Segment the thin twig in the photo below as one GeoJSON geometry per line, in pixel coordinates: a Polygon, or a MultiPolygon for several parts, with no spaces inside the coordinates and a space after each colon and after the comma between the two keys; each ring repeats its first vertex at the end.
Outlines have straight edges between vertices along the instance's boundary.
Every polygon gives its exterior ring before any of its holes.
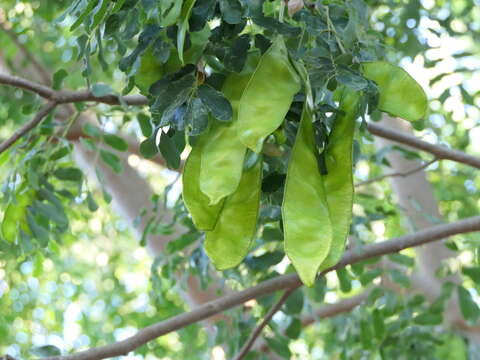
{"type": "MultiPolygon", "coordinates": [[[[181,314],[139,330],[135,335],[118,342],[90,349],[69,355],[43,358],[45,360],[97,360],[125,355],[143,345],[161,336],[206,319],[226,310],[240,305],[251,299],[256,299],[279,290],[301,286],[301,282],[297,274],[286,274],[264,281],[253,287],[227,295],[199,306],[191,311],[181,314]]],[[[360,248],[347,251],[340,262],[319,274],[321,276],[327,273],[364,260],[392,253],[431,242],[443,239],[450,236],[476,231],[480,231],[480,215],[448,224],[437,225],[414,233],[386,241],[370,244],[360,248]]]]}
{"type": "Polygon", "coordinates": [[[19,139],[26,134],[35,127],[40,124],[44,117],[45,117],[56,107],[57,103],[53,102],[48,102],[47,104],[43,105],[41,109],[37,113],[32,120],[31,120],[16,131],[7,140],[0,144],[0,154],[7,150],[10,147],[19,139]]]}
{"type": "Polygon", "coordinates": [[[438,161],[440,159],[435,158],[434,159],[410,170],[405,172],[395,172],[386,174],[355,184],[355,187],[359,187],[365,185],[380,181],[386,178],[393,177],[406,177],[411,175],[426,168],[432,164],[438,161]]]}
{"type": "Polygon", "coordinates": [[[252,333],[247,341],[236,356],[235,356],[234,360],[240,360],[244,358],[248,353],[263,330],[270,321],[276,312],[278,311],[288,298],[289,296],[298,286],[294,288],[290,288],[286,290],[278,301],[267,313],[262,321],[255,329],[252,333]]]}
{"type": "Polygon", "coordinates": [[[367,128],[371,134],[403,144],[407,145],[416,149],[422,150],[432,154],[439,159],[446,159],[466,164],[476,168],[480,169],[480,158],[465,153],[458,150],[448,148],[444,146],[432,144],[419,139],[414,136],[407,133],[383,126],[372,122],[367,122],[367,128]]]}

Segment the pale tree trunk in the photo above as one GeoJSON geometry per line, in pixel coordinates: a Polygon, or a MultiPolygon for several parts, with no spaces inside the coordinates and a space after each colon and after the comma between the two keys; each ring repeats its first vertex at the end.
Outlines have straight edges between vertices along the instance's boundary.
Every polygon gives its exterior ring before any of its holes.
{"type": "MultiPolygon", "coordinates": [[[[410,226],[410,230],[415,231],[427,228],[439,223],[442,219],[432,187],[428,181],[424,169],[407,176],[390,177],[389,181],[396,196],[398,203],[410,226]]],[[[439,279],[435,274],[442,263],[455,256],[455,253],[446,248],[444,240],[415,248],[416,256],[416,267],[415,272],[412,276],[412,283],[415,289],[421,292],[431,301],[440,295],[442,284],[446,281],[451,281],[455,283],[460,283],[460,276],[456,273],[444,279],[439,279]]],[[[480,343],[480,329],[468,326],[460,313],[456,292],[455,291],[444,313],[446,324],[463,331],[473,342],[480,343]]],[[[420,161],[415,159],[406,159],[400,151],[390,151],[385,155],[392,168],[386,172],[404,173],[417,168],[421,165],[420,161]]],[[[403,120],[384,115],[379,124],[404,132],[412,132],[410,124],[403,120]]],[[[396,144],[388,140],[376,136],[375,143],[377,149],[396,144]]],[[[403,145],[401,147],[409,148],[403,145]]]]}

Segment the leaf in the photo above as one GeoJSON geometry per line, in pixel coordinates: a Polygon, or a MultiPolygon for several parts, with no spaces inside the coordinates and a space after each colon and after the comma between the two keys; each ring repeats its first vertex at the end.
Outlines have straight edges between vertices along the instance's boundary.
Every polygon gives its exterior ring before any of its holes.
{"type": "Polygon", "coordinates": [[[69,167],[65,167],[67,168],[59,168],[54,171],[53,174],[58,180],[73,181],[78,182],[82,180],[83,176],[82,172],[77,168],[69,167]]]}
{"type": "Polygon", "coordinates": [[[59,356],[62,354],[61,353],[60,349],[53,345],[43,345],[45,346],[41,346],[35,347],[31,349],[31,353],[36,356],[41,357],[59,356]]]}
{"type": "Polygon", "coordinates": [[[396,253],[398,254],[392,254],[388,256],[389,260],[390,260],[396,263],[403,265],[407,267],[413,267],[415,264],[415,260],[412,258],[408,256],[402,254],[396,253]]]}
{"type": "Polygon", "coordinates": [[[174,169],[178,169],[180,165],[180,152],[174,140],[166,133],[162,131],[160,139],[159,148],[160,152],[166,161],[168,168],[174,169]]]}
{"type": "Polygon", "coordinates": [[[113,91],[109,85],[101,83],[97,83],[92,85],[91,90],[92,94],[96,97],[100,97],[108,95],[113,93],[113,91]]]}
{"type": "Polygon", "coordinates": [[[385,335],[385,328],[384,319],[381,311],[377,309],[374,309],[372,313],[373,328],[377,339],[382,339],[385,335]]]}
{"type": "Polygon", "coordinates": [[[121,161],[119,157],[111,152],[101,149],[100,152],[100,156],[103,161],[117,174],[122,172],[123,168],[122,162],[121,161]]]}
{"type": "Polygon", "coordinates": [[[289,337],[291,339],[297,339],[300,335],[302,328],[302,324],[299,318],[293,318],[289,325],[285,331],[285,335],[289,337]]]}
{"type": "Polygon", "coordinates": [[[52,86],[54,90],[58,90],[61,89],[63,81],[68,75],[67,71],[64,69],[60,69],[54,73],[53,78],[53,84],[52,86]]]}
{"type": "Polygon", "coordinates": [[[287,314],[298,314],[302,311],[304,304],[304,296],[303,292],[301,288],[300,288],[292,292],[285,302],[284,311],[287,314]]]}
{"type": "Polygon", "coordinates": [[[183,1],[175,0],[162,0],[160,3],[160,23],[163,27],[167,27],[175,24],[180,15],[183,1]]]}
{"type": "Polygon", "coordinates": [[[237,72],[241,72],[245,64],[247,57],[248,50],[250,49],[250,37],[248,34],[244,34],[234,40],[229,52],[226,55],[223,62],[226,68],[232,71],[237,72]]]}
{"type": "Polygon", "coordinates": [[[409,277],[405,275],[402,271],[395,269],[391,269],[387,272],[392,280],[403,287],[408,288],[410,287],[410,281],[409,277]]]}
{"type": "Polygon", "coordinates": [[[184,45],[185,41],[186,33],[189,29],[189,19],[191,12],[196,0],[184,0],[181,13],[181,23],[178,30],[177,37],[177,49],[179,58],[181,63],[184,64],[184,45]]]}
{"type": "Polygon", "coordinates": [[[352,288],[350,276],[348,272],[345,268],[341,268],[336,271],[337,277],[339,281],[340,289],[343,293],[347,293],[351,291],[352,288]]]}
{"type": "Polygon", "coordinates": [[[232,25],[241,23],[242,21],[243,10],[241,4],[238,0],[220,0],[220,9],[223,18],[225,22],[232,25]]]}
{"type": "Polygon", "coordinates": [[[208,125],[208,109],[199,98],[193,98],[188,104],[184,116],[184,121],[189,130],[189,135],[196,136],[202,133],[207,129],[208,125]]]}
{"type": "Polygon", "coordinates": [[[97,203],[93,197],[91,193],[92,192],[88,192],[87,197],[86,199],[88,208],[91,212],[95,212],[98,208],[99,207],[97,203]]]}
{"type": "Polygon", "coordinates": [[[472,298],[470,292],[462,286],[458,286],[457,291],[459,302],[460,307],[462,314],[467,321],[476,322],[480,316],[480,309],[476,302],[472,298]]]}
{"type": "Polygon", "coordinates": [[[431,326],[436,325],[440,325],[443,321],[443,317],[441,313],[439,313],[425,312],[418,315],[413,319],[414,323],[421,325],[431,326]]]}
{"type": "Polygon", "coordinates": [[[93,18],[93,22],[91,26],[91,30],[97,27],[103,19],[111,1],[109,0],[99,0],[98,4],[96,8],[98,9],[95,13],[93,18]]]}
{"type": "Polygon", "coordinates": [[[83,21],[93,10],[95,6],[98,2],[98,0],[89,0],[86,7],[74,23],[71,25],[70,30],[71,31],[75,30],[83,21]]]}
{"type": "Polygon", "coordinates": [[[148,137],[152,135],[153,129],[149,116],[143,113],[139,113],[137,116],[137,119],[143,136],[148,137]]]}
{"type": "Polygon", "coordinates": [[[476,284],[480,284],[480,267],[464,267],[466,266],[462,267],[462,273],[467,276],[471,278],[476,284]]]}
{"type": "Polygon", "coordinates": [[[203,103],[212,113],[215,118],[221,121],[231,121],[233,113],[232,107],[228,99],[220,92],[216,90],[212,87],[203,83],[198,89],[198,94],[203,103]]]}
{"type": "Polygon", "coordinates": [[[256,272],[264,271],[272,266],[276,265],[282,261],[285,255],[282,251],[274,251],[272,252],[268,252],[259,256],[250,256],[245,259],[245,265],[252,270],[256,272]]]}
{"type": "Polygon", "coordinates": [[[300,35],[301,31],[300,27],[295,27],[286,23],[279,22],[279,21],[271,17],[259,16],[261,17],[255,17],[251,20],[257,25],[265,28],[269,30],[275,31],[282,35],[292,37],[300,35]]]}
{"type": "Polygon", "coordinates": [[[265,338],[266,341],[269,348],[270,348],[274,351],[284,359],[290,359],[291,357],[291,353],[288,345],[289,343],[288,338],[282,337],[284,336],[278,336],[271,338],[265,338]]]}
{"type": "Polygon", "coordinates": [[[141,142],[140,147],[139,149],[141,154],[146,158],[151,158],[157,154],[158,152],[158,148],[155,139],[156,137],[157,136],[153,135],[141,142]]]}
{"type": "Polygon", "coordinates": [[[359,91],[365,89],[369,84],[367,80],[355,72],[348,68],[344,66],[339,66],[339,70],[336,78],[338,82],[347,86],[354,90],[359,91]]]}
{"type": "Polygon", "coordinates": [[[108,145],[114,149],[119,151],[122,152],[128,150],[128,143],[122,138],[116,135],[112,134],[103,134],[103,139],[107,145],[108,145]]]}

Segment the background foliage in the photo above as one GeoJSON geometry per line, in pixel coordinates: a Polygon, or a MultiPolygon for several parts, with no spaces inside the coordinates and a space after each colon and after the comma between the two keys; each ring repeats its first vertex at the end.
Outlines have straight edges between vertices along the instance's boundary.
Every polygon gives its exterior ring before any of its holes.
{"type": "MultiPolygon", "coordinates": [[[[53,116],[44,121],[40,129],[0,156],[3,214],[23,183],[43,193],[31,207],[28,229],[19,229],[21,237],[16,245],[0,239],[0,352],[23,358],[92,347],[122,339],[137,329],[188,309],[179,294],[186,289],[185,278],[177,279],[172,275],[179,270],[199,277],[204,285],[212,281],[207,269],[211,267],[199,241],[191,256],[185,256],[186,247],[202,237],[193,227],[179,198],[175,173],[131,154],[129,161],[155,188],[161,214],[164,201],[190,231],[168,245],[166,251],[153,261],[134,235],[127,222],[111,210],[109,193],[100,180],[97,185],[75,167],[72,142],[66,137],[50,135],[63,126],[53,116]]],[[[307,7],[282,23],[277,20],[281,1],[239,0],[198,0],[194,6],[185,43],[185,62],[196,63],[201,54],[213,75],[205,81],[218,90],[224,71],[240,71],[249,45],[263,51],[274,33],[285,35],[292,56],[305,60],[317,96],[318,140],[322,146],[322,129],[327,126],[334,105],[330,92],[340,83],[365,92],[364,105],[374,97],[375,89],[357,73],[359,60],[384,59],[403,65],[425,88],[430,100],[430,116],[413,124],[418,136],[434,142],[440,141],[470,153],[479,153],[479,70],[480,3],[476,0],[438,1],[316,1],[316,10],[307,7]],[[203,28],[208,20],[212,31],[203,28]]],[[[137,1],[0,1],[0,19],[19,40],[17,45],[7,33],[0,30],[1,56],[12,73],[22,75],[30,59],[18,60],[20,43],[53,73],[51,81],[55,88],[79,89],[89,86],[95,94],[142,92],[152,99],[149,108],[77,104],[76,112],[88,110],[95,114],[98,126],[83,129],[90,137],[79,140],[96,152],[93,163],[102,163],[122,175],[121,155],[129,148],[122,135],[128,134],[142,141],[139,150],[142,157],[151,158],[159,150],[170,168],[179,168],[184,146],[183,129],[196,136],[205,126],[205,118],[188,116],[198,96],[191,88],[198,73],[193,65],[167,76],[149,91],[148,86],[179,65],[175,52],[178,26],[160,27],[158,11],[168,11],[176,2],[137,1]],[[157,131],[161,131],[161,149],[151,145],[157,131]]],[[[444,304],[454,291],[458,293],[464,318],[473,323],[480,317],[479,302],[480,277],[478,235],[451,238],[448,246],[459,253],[456,259],[438,273],[440,277],[463,268],[463,286],[445,285],[442,295],[432,305],[420,294],[408,294],[375,287],[365,304],[344,315],[303,327],[300,320],[325,301],[330,302],[362,292],[384,275],[403,289],[408,289],[415,258],[412,251],[389,257],[401,267],[385,274],[371,263],[356,265],[328,276],[312,289],[297,290],[273,320],[265,335],[268,346],[282,358],[383,359],[465,359],[480,356],[468,341],[442,326],[444,304]]],[[[264,176],[260,231],[252,252],[238,268],[220,273],[224,282],[235,289],[246,288],[259,281],[292,270],[284,258],[279,223],[284,163],[276,156],[265,157],[272,171],[264,176]]],[[[162,337],[137,351],[138,357],[209,358],[215,345],[226,344],[227,359],[235,353],[277,297],[273,295],[263,298],[246,314],[239,309],[228,312],[231,322],[219,322],[214,336],[199,324],[162,337]]],[[[358,189],[355,201],[352,235],[362,244],[403,234],[408,225],[386,180],[358,189]]],[[[480,179],[476,170],[454,162],[438,162],[427,168],[444,220],[451,221],[478,214],[480,179]]],[[[1,86],[0,91],[0,137],[5,138],[32,116],[42,100],[28,92],[1,86]]],[[[376,150],[368,133],[361,128],[356,140],[356,181],[381,175],[387,151],[401,151],[408,157],[429,159],[425,154],[393,148],[376,150]]],[[[285,130],[287,145],[291,145],[302,99],[297,99],[288,115],[285,130]]],[[[160,222],[146,230],[153,233],[165,233],[173,225],[160,222]]],[[[195,114],[213,111],[197,101],[195,114]]],[[[76,114],[66,120],[73,123],[76,114]]]]}

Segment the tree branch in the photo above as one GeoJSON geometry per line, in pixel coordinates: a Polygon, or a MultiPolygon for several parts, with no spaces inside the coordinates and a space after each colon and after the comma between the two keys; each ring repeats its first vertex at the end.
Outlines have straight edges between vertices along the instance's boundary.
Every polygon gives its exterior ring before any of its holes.
{"type": "Polygon", "coordinates": [[[50,85],[51,78],[50,74],[47,70],[37,59],[26,47],[23,43],[20,42],[16,33],[7,27],[5,23],[0,22],[0,27],[10,38],[16,45],[23,54],[25,58],[29,60],[39,75],[44,84],[50,85]]]}
{"type": "Polygon", "coordinates": [[[287,289],[283,294],[276,304],[271,308],[265,316],[261,323],[257,326],[247,341],[239,352],[235,357],[234,360],[242,360],[246,356],[265,327],[269,322],[276,312],[278,311],[288,298],[289,296],[298,286],[296,287],[287,289]]]}
{"type": "Polygon", "coordinates": [[[432,154],[439,159],[446,159],[466,164],[476,168],[480,169],[480,158],[467,154],[458,150],[448,148],[444,146],[437,145],[426,142],[404,132],[398,131],[372,122],[368,122],[367,127],[370,133],[377,136],[410,146],[417,149],[425,151],[432,154]]]}
{"type": "MultiPolygon", "coordinates": [[[[0,84],[8,85],[24,89],[38,94],[43,97],[59,104],[63,104],[88,101],[113,105],[124,104],[134,106],[142,106],[148,104],[148,98],[142,95],[128,95],[126,96],[108,95],[97,97],[90,90],[70,91],[67,90],[57,91],[43,85],[18,77],[5,74],[0,74],[0,84]]],[[[369,132],[377,136],[395,141],[432,154],[439,159],[446,159],[456,161],[480,169],[480,158],[465,153],[458,150],[449,149],[443,146],[432,144],[419,139],[411,135],[385,127],[375,123],[369,122],[367,125],[369,132]]]]}
{"type": "Polygon", "coordinates": [[[66,90],[56,91],[49,87],[43,85],[23,78],[2,73],[0,76],[0,84],[8,85],[30,91],[37,94],[42,97],[60,104],[90,101],[99,103],[103,103],[111,105],[119,105],[123,104],[135,106],[148,105],[148,98],[141,95],[135,95],[119,96],[115,95],[95,96],[90,90],[70,91],[66,90]]]}
{"type": "Polygon", "coordinates": [[[7,139],[7,140],[0,144],[0,154],[7,150],[10,147],[20,138],[26,134],[35,127],[40,124],[44,117],[46,116],[56,107],[57,103],[55,102],[49,102],[43,106],[37,113],[34,118],[24,125],[21,128],[14,132],[12,136],[7,139]]]}
{"type": "MultiPolygon", "coordinates": [[[[139,330],[135,335],[115,343],[79,352],[72,355],[49,357],[44,360],[97,360],[117,356],[125,355],[148,342],[168,333],[178,330],[189,325],[208,318],[225,310],[238,306],[251,299],[258,298],[279,290],[294,288],[302,285],[297,274],[287,274],[267,280],[250,288],[217,299],[204,304],[189,312],[181,314],[139,330]]],[[[418,246],[450,236],[469,232],[480,231],[480,216],[475,216],[452,223],[439,225],[411,234],[386,241],[375,243],[347,251],[340,262],[334,266],[324,271],[320,275],[367,259],[401,251],[407,248],[418,246]]]]}
{"type": "Polygon", "coordinates": [[[426,168],[430,165],[438,161],[440,159],[435,158],[434,159],[421,165],[410,170],[405,172],[397,172],[389,173],[355,184],[355,187],[358,187],[372,183],[391,177],[405,177],[413,174],[426,168]]]}

